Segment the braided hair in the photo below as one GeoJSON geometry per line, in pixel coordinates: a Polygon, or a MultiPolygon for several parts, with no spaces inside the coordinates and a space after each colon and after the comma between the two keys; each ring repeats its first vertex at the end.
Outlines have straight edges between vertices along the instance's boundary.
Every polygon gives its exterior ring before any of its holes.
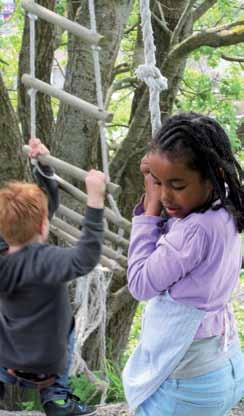
{"type": "Polygon", "coordinates": [[[241,182],[244,173],[240,165],[233,154],[228,136],[217,121],[207,116],[191,112],[188,113],[182,113],[168,118],[152,140],[150,150],[167,153],[167,157],[172,160],[182,158],[185,160],[190,169],[198,171],[204,180],[209,179],[213,185],[214,193],[214,197],[220,199],[220,204],[216,204],[212,206],[213,210],[222,207],[232,213],[239,233],[244,229],[244,187],[241,182]]]}

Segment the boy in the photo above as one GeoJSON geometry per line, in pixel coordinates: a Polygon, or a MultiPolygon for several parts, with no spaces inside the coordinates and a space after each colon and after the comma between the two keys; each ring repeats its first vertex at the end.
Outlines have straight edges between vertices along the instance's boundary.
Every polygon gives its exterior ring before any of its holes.
{"type": "Polygon", "coordinates": [[[103,235],[103,211],[105,187],[105,174],[93,170],[88,175],[86,181],[88,199],[83,232],[77,247],[69,248],[61,248],[45,244],[48,234],[48,214],[47,199],[41,190],[35,185],[18,182],[9,184],[4,188],[0,190],[0,232],[9,246],[6,256],[1,258],[0,281],[0,298],[1,302],[0,313],[0,379],[5,382],[14,383],[18,382],[26,387],[35,385],[39,387],[43,406],[47,416],[86,415],[96,414],[94,408],[77,403],[68,389],[61,387],[67,383],[67,353],[68,340],[71,347],[73,336],[73,319],[67,291],[66,282],[89,272],[95,267],[99,260],[103,235]],[[65,400],[62,405],[53,400],[65,400]],[[32,375],[36,376],[34,383],[32,375]]]}

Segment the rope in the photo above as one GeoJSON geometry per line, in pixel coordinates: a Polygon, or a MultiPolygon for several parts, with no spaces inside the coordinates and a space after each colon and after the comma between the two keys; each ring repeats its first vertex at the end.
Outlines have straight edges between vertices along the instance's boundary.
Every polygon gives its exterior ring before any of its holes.
{"type": "MultiPolygon", "coordinates": [[[[28,13],[29,22],[30,30],[30,73],[33,78],[35,78],[35,21],[37,20],[37,16],[34,15],[30,13],[28,13]]],[[[30,96],[30,131],[31,137],[36,137],[36,90],[32,88],[27,92],[30,96]]]]}
{"type": "MultiPolygon", "coordinates": [[[[104,110],[104,103],[102,87],[101,72],[100,62],[99,57],[100,47],[93,45],[92,48],[92,53],[94,65],[94,69],[96,85],[96,91],[98,107],[102,110],[104,110]]],[[[102,154],[103,170],[105,174],[108,182],[109,180],[110,182],[108,151],[106,136],[105,124],[102,120],[98,122],[101,144],[102,154]]],[[[96,33],[97,30],[94,0],[89,0],[88,3],[89,8],[90,22],[91,30],[96,33]]],[[[112,209],[118,217],[118,222],[122,218],[116,202],[111,194],[108,194],[107,198],[110,205],[112,209]]]]}
{"type": "Polygon", "coordinates": [[[151,116],[152,131],[153,135],[161,126],[160,105],[160,91],[167,89],[167,79],[163,77],[160,71],[156,66],[156,61],[155,52],[156,48],[154,42],[152,25],[151,21],[150,0],[140,0],[140,5],[141,23],[143,35],[144,45],[144,50],[145,64],[138,67],[136,71],[136,75],[140,80],[145,82],[149,88],[149,108],[151,116]]]}
{"type": "Polygon", "coordinates": [[[105,358],[105,341],[106,319],[106,298],[107,288],[110,283],[112,272],[105,272],[101,266],[97,266],[94,270],[87,275],[81,277],[77,280],[75,298],[75,304],[79,306],[79,308],[76,314],[76,322],[77,334],[74,358],[72,366],[72,373],[75,374],[83,370],[82,348],[83,348],[85,342],[92,333],[98,328],[100,333],[100,346],[101,356],[105,358]]]}

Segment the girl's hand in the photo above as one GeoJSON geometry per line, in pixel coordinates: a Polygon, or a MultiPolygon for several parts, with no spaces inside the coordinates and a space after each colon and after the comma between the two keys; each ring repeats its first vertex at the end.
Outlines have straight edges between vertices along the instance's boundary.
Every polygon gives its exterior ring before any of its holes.
{"type": "Polygon", "coordinates": [[[89,207],[98,208],[103,208],[104,206],[104,202],[106,186],[106,178],[104,173],[93,169],[88,172],[88,173],[85,180],[88,198],[87,200],[87,204],[89,207]]]}
{"type": "Polygon", "coordinates": [[[160,199],[160,194],[161,194],[159,185],[155,184],[154,180],[150,172],[149,157],[147,154],[141,159],[140,169],[144,177],[145,194],[144,201],[144,206],[145,214],[148,215],[159,216],[161,213],[162,209],[162,205],[160,199]]]}
{"type": "Polygon", "coordinates": [[[40,139],[36,138],[31,138],[29,141],[30,150],[28,155],[30,159],[31,158],[36,158],[41,155],[47,155],[50,153],[46,146],[42,143],[40,139]]]}

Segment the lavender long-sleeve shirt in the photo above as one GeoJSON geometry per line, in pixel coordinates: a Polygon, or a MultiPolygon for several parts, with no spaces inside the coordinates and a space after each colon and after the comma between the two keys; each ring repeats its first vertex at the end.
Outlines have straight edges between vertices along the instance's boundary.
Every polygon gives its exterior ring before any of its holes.
{"type": "MultiPolygon", "coordinates": [[[[232,217],[223,207],[216,211],[210,209],[203,213],[193,213],[182,219],[171,218],[167,223],[162,223],[162,217],[139,215],[133,218],[131,237],[128,260],[128,286],[131,293],[137,300],[147,300],[168,290],[173,299],[184,304],[188,304],[212,313],[203,322],[199,328],[195,338],[203,338],[224,334],[224,305],[230,301],[232,292],[238,282],[241,263],[241,238],[237,231],[232,217]]],[[[234,324],[234,317],[230,315],[230,321],[234,324]]]]}

